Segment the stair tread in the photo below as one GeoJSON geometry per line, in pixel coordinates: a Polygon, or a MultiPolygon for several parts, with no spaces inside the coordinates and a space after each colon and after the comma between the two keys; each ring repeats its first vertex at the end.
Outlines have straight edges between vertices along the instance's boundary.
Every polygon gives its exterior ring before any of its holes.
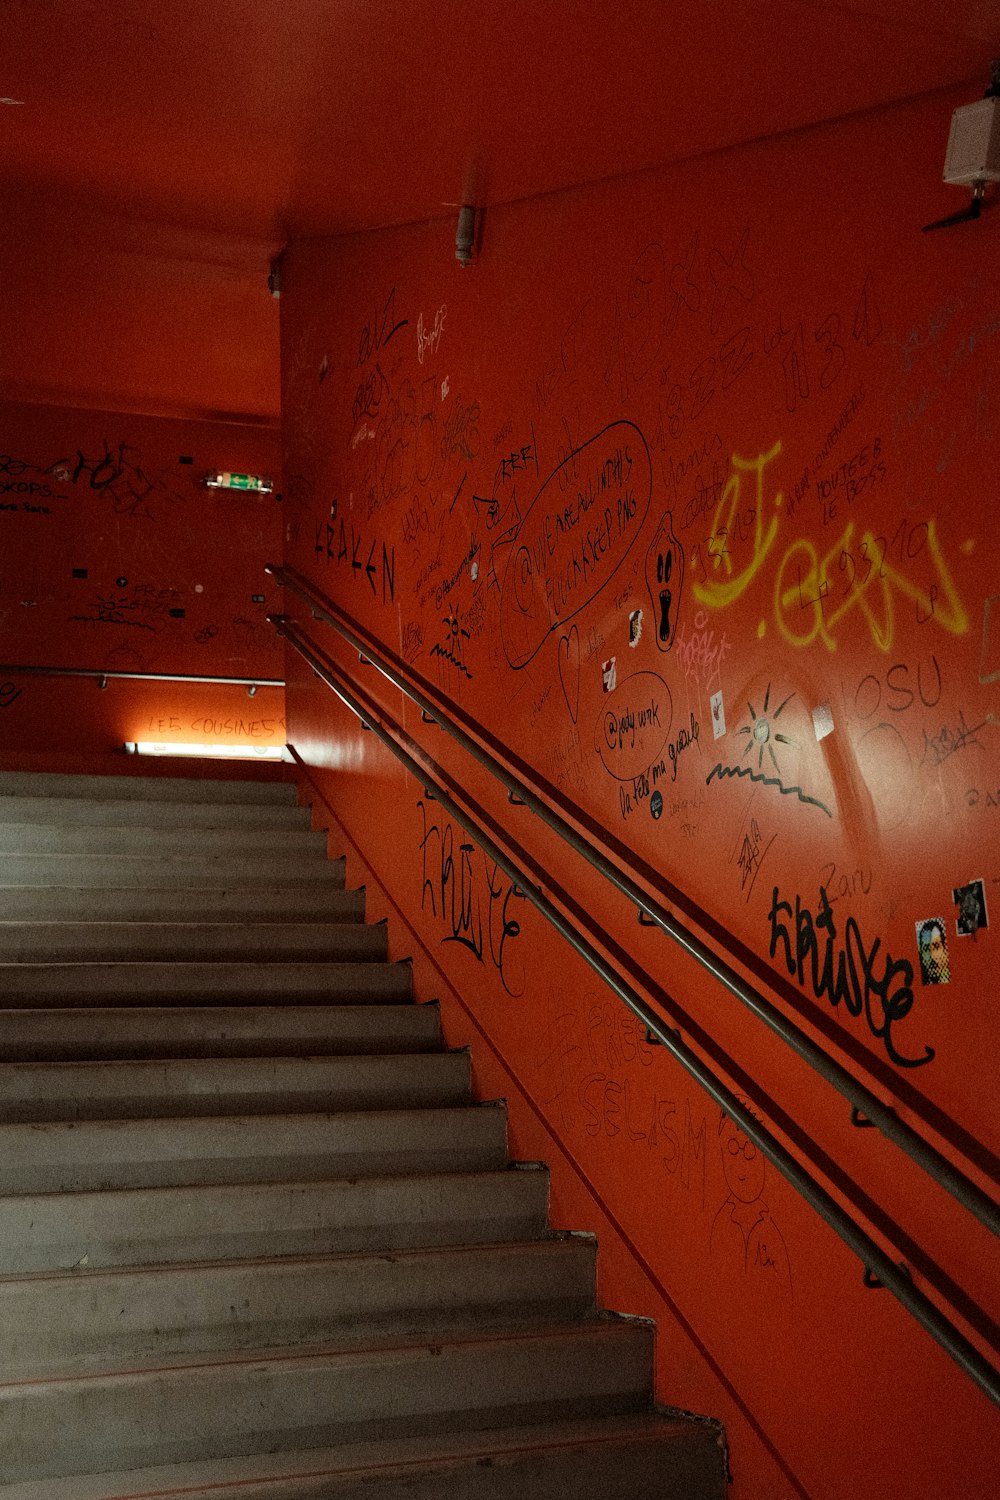
{"type": "Polygon", "coordinates": [[[275,778],[203,777],[193,778],[147,775],[93,775],[61,772],[5,771],[0,774],[0,799],[39,795],[48,799],[145,800],[204,803],[219,802],[252,805],[258,801],[267,804],[297,805],[294,782],[275,778]]]}
{"type": "MultiPolygon", "coordinates": [[[[173,932],[205,934],[215,932],[227,934],[234,931],[258,931],[268,935],[298,931],[313,936],[327,929],[336,932],[359,925],[350,921],[329,919],[321,922],[306,922],[296,919],[280,921],[269,918],[259,919],[235,914],[225,921],[192,917],[162,918],[158,920],[141,919],[137,920],[77,917],[69,919],[9,919],[0,917],[0,938],[23,932],[29,935],[40,935],[45,932],[57,933],[67,931],[83,934],[98,930],[112,937],[136,932],[160,935],[173,932]]],[[[361,924],[373,928],[380,924],[361,924]]]]}
{"type": "Polygon", "coordinates": [[[83,1369],[43,1368],[34,1373],[20,1372],[15,1380],[0,1379],[0,1406],[5,1394],[33,1384],[49,1388],[86,1382],[149,1379],[243,1367],[258,1371],[285,1366],[327,1366],[340,1363],[360,1368],[373,1363],[415,1364],[427,1360],[439,1361],[448,1351],[463,1352],[479,1347],[487,1357],[491,1348],[502,1344],[506,1350],[519,1341],[523,1346],[570,1345],[578,1346],[617,1340],[620,1345],[645,1344],[651,1337],[652,1324],[638,1319],[619,1319],[596,1311],[592,1316],[541,1326],[520,1320],[513,1313],[509,1324],[480,1328],[467,1326],[406,1334],[395,1330],[381,1337],[326,1339],[310,1344],[270,1344],[177,1354],[158,1361],[91,1360],[83,1369]]]}
{"type": "MultiPolygon", "coordinates": [[[[117,1471],[74,1478],[21,1481],[4,1487],[4,1500],[147,1500],[205,1493],[208,1500],[230,1500],[230,1493],[258,1500],[323,1500],[325,1480],[354,1479],[362,1486],[383,1475],[405,1486],[426,1467],[447,1464],[477,1465],[489,1460],[512,1460],[521,1455],[541,1455],[558,1450],[595,1451],[608,1445],[624,1455],[659,1444],[679,1445],[699,1452],[721,1447],[721,1431],[718,1424],[654,1409],[648,1412],[475,1431],[436,1433],[422,1437],[346,1443],[338,1446],[117,1471]]],[[[719,1495],[724,1494],[718,1453],[719,1495]]],[[[674,1500],[657,1488],[663,1500],[674,1500]]],[[[683,1491],[684,1500],[693,1492],[683,1491]]]]}
{"type": "Polygon", "coordinates": [[[226,1273],[242,1268],[336,1267],[376,1260],[390,1263],[435,1261],[441,1257],[470,1256],[478,1259],[498,1254],[534,1257],[552,1252],[553,1247],[575,1243],[594,1244],[597,1238],[591,1234],[554,1232],[541,1239],[406,1248],[390,1251],[344,1252],[315,1255],[261,1256],[238,1262],[214,1259],[192,1260],[177,1264],[152,1264],[133,1266],[91,1267],[11,1274],[0,1273],[0,1286],[59,1282],[76,1285],[83,1283],[117,1282],[122,1278],[161,1278],[215,1271],[226,1273]]]}

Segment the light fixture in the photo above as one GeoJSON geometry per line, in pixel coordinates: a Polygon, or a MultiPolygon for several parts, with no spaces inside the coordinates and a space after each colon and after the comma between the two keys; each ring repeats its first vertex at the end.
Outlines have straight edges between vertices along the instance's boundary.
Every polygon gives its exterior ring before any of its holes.
{"type": "Polygon", "coordinates": [[[272,479],[261,476],[227,471],[217,471],[205,475],[203,482],[206,487],[214,489],[229,489],[247,492],[264,493],[271,493],[274,487],[272,479]]]}
{"type": "Polygon", "coordinates": [[[987,184],[1000,183],[1000,58],[991,63],[991,81],[982,99],[971,104],[958,107],[953,113],[942,180],[951,185],[964,186],[971,189],[971,202],[966,209],[925,226],[924,231],[947,227],[979,218],[987,184]]]}
{"type": "Polygon", "coordinates": [[[261,745],[205,743],[155,742],[141,741],[124,743],[126,753],[160,757],[178,757],[235,760],[268,761],[291,761],[286,745],[261,745]]]}
{"type": "Polygon", "coordinates": [[[476,222],[476,211],[474,206],[469,204],[463,204],[460,208],[457,227],[455,245],[455,257],[463,266],[467,265],[472,261],[475,242],[476,222]]]}

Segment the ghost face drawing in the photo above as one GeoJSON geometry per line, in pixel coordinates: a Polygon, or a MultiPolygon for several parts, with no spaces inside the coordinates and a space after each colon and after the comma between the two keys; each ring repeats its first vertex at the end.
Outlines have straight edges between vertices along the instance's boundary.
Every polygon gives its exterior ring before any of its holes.
{"type": "Polygon", "coordinates": [[[646,555],[645,575],[653,613],[654,635],[658,649],[665,652],[670,650],[674,639],[684,574],[684,553],[672,530],[672,512],[666,511],[660,521],[646,555]]]}

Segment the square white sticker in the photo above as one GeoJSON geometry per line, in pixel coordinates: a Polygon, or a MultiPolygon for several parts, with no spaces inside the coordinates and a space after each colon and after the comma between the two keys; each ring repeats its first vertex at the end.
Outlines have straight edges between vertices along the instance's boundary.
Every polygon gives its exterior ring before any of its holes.
{"type": "Polygon", "coordinates": [[[832,711],[828,702],[819,705],[813,710],[812,715],[817,741],[821,741],[834,731],[834,724],[832,711]]]}
{"type": "Polygon", "coordinates": [[[711,695],[710,702],[713,731],[713,737],[717,739],[724,736],[726,732],[726,726],[722,691],[720,690],[711,695]]]}

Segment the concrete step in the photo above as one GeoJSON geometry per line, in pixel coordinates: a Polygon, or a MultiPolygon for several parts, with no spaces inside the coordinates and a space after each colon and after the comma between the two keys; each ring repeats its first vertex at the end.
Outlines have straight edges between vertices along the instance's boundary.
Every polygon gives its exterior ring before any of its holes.
{"type": "Polygon", "coordinates": [[[177,853],[165,858],[155,851],[160,839],[151,839],[149,853],[113,855],[0,853],[0,886],[141,887],[153,888],[175,886],[253,887],[259,884],[298,886],[321,883],[344,887],[344,862],[311,855],[307,858],[264,851],[247,855],[235,852],[206,855],[177,853]]]}
{"type": "Polygon", "coordinates": [[[91,888],[83,884],[65,887],[0,885],[0,910],[9,921],[88,921],[111,920],[149,921],[190,920],[212,922],[251,922],[286,918],[293,922],[364,921],[365,891],[342,889],[344,868],[341,861],[328,861],[340,867],[339,881],[325,880],[306,886],[238,885],[231,889],[204,887],[164,886],[91,888]]]}
{"type": "Polygon", "coordinates": [[[542,1238],[547,1226],[548,1173],[539,1168],[480,1172],[414,1173],[401,1176],[340,1178],[310,1182],[273,1182],[0,1197],[0,1276],[70,1270],[83,1267],[144,1266],[189,1262],[406,1250],[432,1246],[478,1244],[542,1238]]]}
{"type": "Polygon", "coordinates": [[[716,1421],[654,1413],[492,1430],[442,1434],[374,1443],[351,1443],[261,1456],[172,1465],[72,1478],[21,1482],[4,1486],[4,1500],[121,1500],[128,1495],[153,1500],[285,1500],[409,1500],[629,1500],[723,1500],[727,1492],[724,1433],[716,1421]]]}
{"type": "Polygon", "coordinates": [[[136,960],[147,961],[215,961],[256,956],[262,961],[279,958],[318,961],[387,960],[387,928],[385,923],[310,923],[161,921],[21,922],[0,920],[0,963],[50,963],[136,960]]]}
{"type": "Polygon", "coordinates": [[[99,799],[92,796],[4,796],[0,792],[0,822],[89,826],[139,826],[161,828],[246,828],[308,831],[312,823],[309,807],[270,802],[224,802],[180,801],[133,798],[99,799]]]}
{"type": "Polygon", "coordinates": [[[58,1006],[107,1006],[119,1002],[126,1005],[205,1004],[259,999],[272,1005],[285,998],[300,1003],[399,1003],[411,997],[411,971],[408,963],[348,962],[337,963],[281,962],[160,963],[154,962],[32,964],[0,964],[0,1008],[58,1006]]]}
{"type": "Polygon", "coordinates": [[[295,1056],[422,1052],[441,1047],[439,1007],[436,1002],[423,1004],[238,1006],[99,1007],[85,1008],[0,1009],[0,1057],[5,1063],[101,1059],[295,1056]]]}
{"type": "Polygon", "coordinates": [[[440,1432],[484,1431],[529,1422],[582,1419],[648,1410],[652,1368],[652,1327],[632,1320],[600,1322],[568,1327],[385,1344],[362,1349],[244,1352],[230,1357],[125,1373],[0,1384],[0,1471],[11,1481],[104,1471],[112,1462],[120,1467],[182,1462],[372,1439],[396,1439],[440,1432]]]}
{"type": "Polygon", "coordinates": [[[59,823],[33,823],[8,820],[0,821],[0,854],[78,856],[144,856],[160,860],[203,855],[207,858],[243,855],[248,861],[262,855],[306,861],[326,861],[327,839],[325,832],[254,827],[222,828],[155,827],[136,824],[76,826],[59,823]]]}
{"type": "Polygon", "coordinates": [[[3,1379],[12,1380],[127,1367],[206,1352],[351,1340],[356,1347],[366,1340],[470,1328],[522,1327],[578,1321],[597,1316],[593,1290],[596,1241],[584,1235],[531,1242],[412,1250],[385,1254],[295,1258],[108,1271],[81,1270],[68,1274],[0,1280],[0,1325],[3,1329],[3,1379]]]}
{"type": "Polygon", "coordinates": [[[467,1052],[430,1052],[423,1054],[343,1057],[279,1057],[76,1062],[0,1064],[0,1123],[260,1114],[313,1113],[375,1109],[418,1109],[461,1106],[471,1103],[470,1061],[467,1052]]]}
{"type": "Polygon", "coordinates": [[[0,1193],[5,1195],[110,1191],[126,1188],[261,1182],[302,1182],[341,1177],[499,1169],[506,1164],[506,1110],[499,1104],[464,1107],[312,1113],[66,1121],[0,1125],[0,1193]]]}
{"type": "Polygon", "coordinates": [[[296,791],[293,782],[231,778],[225,779],[130,775],[96,775],[43,772],[0,772],[0,797],[83,798],[97,800],[139,800],[295,806],[296,791]]]}

